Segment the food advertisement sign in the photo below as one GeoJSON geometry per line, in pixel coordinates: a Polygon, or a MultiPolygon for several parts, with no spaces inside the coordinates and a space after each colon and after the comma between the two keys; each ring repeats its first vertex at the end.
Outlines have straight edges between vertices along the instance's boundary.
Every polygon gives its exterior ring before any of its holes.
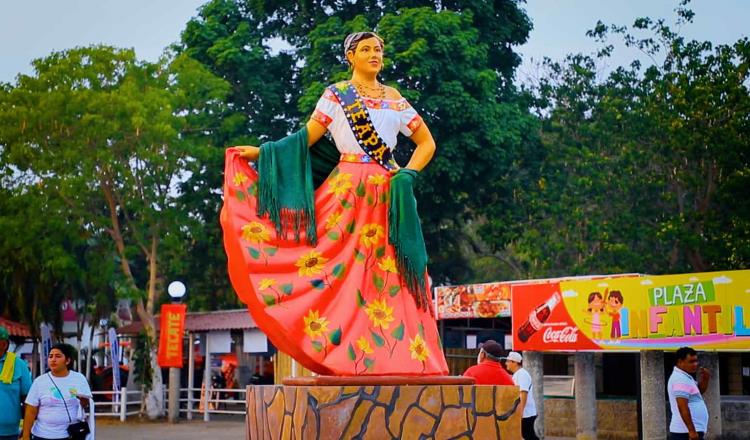
{"type": "Polygon", "coordinates": [[[702,350],[734,351],[750,349],[750,270],[676,275],[650,276],[561,281],[542,284],[514,286],[512,290],[513,346],[515,350],[555,351],[612,351],[673,350],[685,345],[702,350]]]}
{"type": "Polygon", "coordinates": [[[435,289],[438,319],[510,317],[510,309],[511,283],[506,282],[490,283],[439,287],[435,289]]]}

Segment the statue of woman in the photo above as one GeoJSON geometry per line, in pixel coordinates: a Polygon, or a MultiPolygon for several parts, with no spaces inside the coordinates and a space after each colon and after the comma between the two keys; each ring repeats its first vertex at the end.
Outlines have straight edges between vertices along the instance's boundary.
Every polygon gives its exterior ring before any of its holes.
{"type": "Polygon", "coordinates": [[[282,140],[260,146],[229,147],[226,156],[224,203],[221,217],[231,282],[254,319],[275,346],[315,373],[327,375],[444,375],[448,372],[430,301],[424,244],[412,190],[413,178],[431,161],[436,145],[424,121],[398,91],[379,82],[378,75],[383,66],[384,41],[372,32],[357,32],[345,38],[344,53],[353,71],[351,79],[327,87],[305,128],[282,140]],[[340,155],[340,161],[319,188],[312,190],[308,146],[314,148],[328,131],[340,155]],[[400,168],[391,156],[399,131],[417,143],[415,151],[405,168],[400,168]],[[257,172],[246,160],[257,161],[257,172]]]}

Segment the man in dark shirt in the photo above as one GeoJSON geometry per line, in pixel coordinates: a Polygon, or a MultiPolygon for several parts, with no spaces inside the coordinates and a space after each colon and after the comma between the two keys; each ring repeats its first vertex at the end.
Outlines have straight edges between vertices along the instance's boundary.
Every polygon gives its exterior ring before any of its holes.
{"type": "Polygon", "coordinates": [[[493,340],[488,340],[480,345],[480,351],[477,360],[477,365],[470,367],[465,371],[464,376],[474,377],[476,385],[514,385],[512,378],[509,374],[503,367],[500,361],[504,357],[505,353],[501,345],[493,340]]]}

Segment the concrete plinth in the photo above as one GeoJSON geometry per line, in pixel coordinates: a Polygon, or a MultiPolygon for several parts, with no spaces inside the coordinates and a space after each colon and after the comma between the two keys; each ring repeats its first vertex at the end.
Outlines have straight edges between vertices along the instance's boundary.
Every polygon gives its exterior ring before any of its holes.
{"type": "Polygon", "coordinates": [[[410,439],[427,438],[520,439],[521,412],[516,410],[519,403],[519,389],[513,386],[439,385],[386,385],[318,386],[252,385],[247,387],[247,430],[249,439],[280,440],[356,438],[361,439],[410,439]]]}
{"type": "Polygon", "coordinates": [[[708,431],[706,434],[706,440],[721,438],[722,432],[721,400],[720,395],[719,368],[719,357],[717,352],[699,352],[698,357],[700,366],[709,370],[711,377],[708,387],[703,396],[708,409],[709,418],[708,427],[708,431]]]}
{"type": "Polygon", "coordinates": [[[531,377],[533,386],[532,393],[528,398],[533,399],[537,410],[537,418],[535,422],[535,430],[537,435],[540,439],[544,439],[544,401],[543,366],[543,352],[536,352],[528,351],[523,353],[523,367],[527,370],[531,377]]]}
{"type": "Polygon", "coordinates": [[[597,418],[596,387],[595,366],[593,353],[575,353],[575,389],[576,423],[576,440],[596,440],[597,436],[597,418]]]}
{"type": "Polygon", "coordinates": [[[641,415],[643,438],[651,440],[666,440],[669,423],[666,419],[666,406],[664,364],[664,353],[660,351],[641,351],[640,356],[641,398],[641,415]]]}

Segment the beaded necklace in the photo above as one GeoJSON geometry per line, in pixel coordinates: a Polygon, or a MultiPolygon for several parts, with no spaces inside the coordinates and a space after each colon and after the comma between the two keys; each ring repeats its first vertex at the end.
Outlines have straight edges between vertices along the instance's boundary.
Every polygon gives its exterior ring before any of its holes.
{"type": "Polygon", "coordinates": [[[386,95],[385,87],[382,83],[378,83],[375,87],[363,84],[352,80],[352,82],[361,96],[370,98],[377,97],[381,99],[385,99],[386,95]]]}

